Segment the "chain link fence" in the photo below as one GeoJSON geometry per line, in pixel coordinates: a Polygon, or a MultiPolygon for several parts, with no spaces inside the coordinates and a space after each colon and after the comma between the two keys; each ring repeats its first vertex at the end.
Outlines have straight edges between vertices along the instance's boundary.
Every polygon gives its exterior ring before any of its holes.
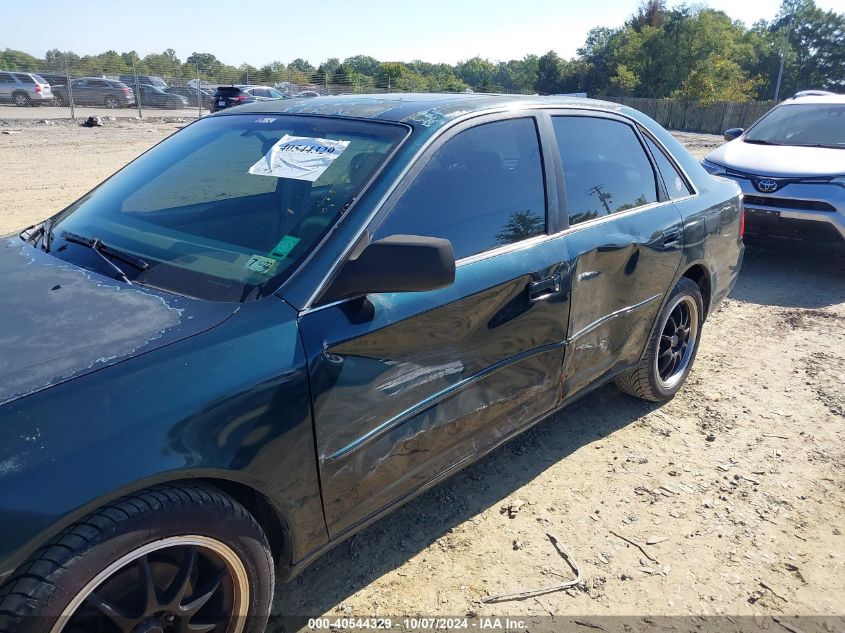
{"type": "Polygon", "coordinates": [[[444,92],[485,91],[483,87],[472,87],[447,73],[426,75],[410,72],[401,64],[376,64],[366,73],[339,64],[331,68],[314,68],[302,59],[287,65],[276,63],[257,68],[247,65],[234,67],[223,64],[210,55],[194,54],[183,64],[172,51],[139,59],[135,54],[108,53],[91,58],[61,53],[57,50],[48,52],[45,58],[35,63],[14,63],[0,70],[0,119],[84,119],[91,116],[142,117],[201,117],[211,110],[214,92],[220,86],[240,86],[249,100],[278,99],[332,95],[399,92],[444,92]]]}

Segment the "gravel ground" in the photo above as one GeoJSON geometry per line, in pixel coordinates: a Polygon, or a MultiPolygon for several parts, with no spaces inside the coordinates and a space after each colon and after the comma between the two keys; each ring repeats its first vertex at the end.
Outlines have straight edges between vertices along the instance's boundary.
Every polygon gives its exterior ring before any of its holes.
{"type": "MultiPolygon", "coordinates": [[[[737,288],[705,325],[697,361],[688,383],[673,401],[660,407],[635,400],[609,386],[596,391],[327,554],[291,584],[278,586],[274,613],[303,616],[295,625],[304,625],[308,615],[523,615],[561,618],[612,615],[841,615],[845,613],[845,265],[843,261],[807,253],[797,256],[749,250],[737,288]],[[563,541],[581,569],[582,583],[568,590],[520,601],[482,604],[485,595],[561,583],[572,574],[549,540],[547,532],[563,541]],[[648,555],[622,538],[641,544],[648,555]]],[[[0,234],[30,224],[58,210],[182,124],[175,120],[159,122],[126,120],[91,130],[68,124],[0,123],[0,234]]],[[[712,135],[677,134],[697,157],[721,142],[712,135]]]]}
{"type": "MultiPolygon", "coordinates": [[[[70,120],[71,114],[71,108],[53,105],[43,105],[35,107],[19,107],[7,104],[0,104],[0,120],[21,120],[25,121],[42,120],[70,120]]],[[[75,117],[80,121],[89,116],[108,116],[126,119],[136,118],[138,114],[136,106],[117,109],[110,109],[102,107],[76,106],[74,110],[75,117]]],[[[144,106],[142,111],[145,118],[154,118],[164,116],[177,116],[191,118],[198,117],[198,107],[192,107],[181,109],[169,109],[144,106]]],[[[208,110],[204,110],[203,114],[208,114],[208,110]]]]}

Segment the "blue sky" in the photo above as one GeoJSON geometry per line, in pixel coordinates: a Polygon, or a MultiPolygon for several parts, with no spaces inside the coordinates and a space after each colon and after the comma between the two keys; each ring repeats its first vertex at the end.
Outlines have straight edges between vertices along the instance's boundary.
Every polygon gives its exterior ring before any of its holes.
{"type": "MultiPolygon", "coordinates": [[[[639,0],[488,0],[473,2],[457,0],[429,0],[410,2],[379,0],[312,0],[304,2],[205,0],[188,2],[175,0],[113,0],[98,3],[63,0],[11,0],[5,5],[0,47],[18,49],[40,56],[53,47],[85,54],[114,49],[120,52],[136,49],[141,56],[173,47],[183,61],[192,51],[211,52],[227,64],[238,65],[245,62],[258,66],[276,60],[287,62],[300,56],[316,64],[327,58],[367,54],[384,61],[424,60],[452,63],[478,55],[495,60],[506,60],[553,50],[569,58],[582,43],[588,30],[594,26],[619,26],[640,4],[639,0]]],[[[706,4],[750,25],[758,19],[771,19],[777,12],[781,0],[703,0],[706,4]]],[[[815,0],[820,7],[845,12],[845,0],[815,0]]],[[[669,0],[670,7],[680,3],[669,0]]]]}

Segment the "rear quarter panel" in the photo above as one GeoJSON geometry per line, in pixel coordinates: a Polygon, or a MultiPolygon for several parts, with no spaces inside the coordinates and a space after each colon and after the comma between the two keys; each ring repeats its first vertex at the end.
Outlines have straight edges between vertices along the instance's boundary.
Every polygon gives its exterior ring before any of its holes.
{"type": "Polygon", "coordinates": [[[710,296],[705,298],[711,312],[727,295],[735,283],[741,268],[745,248],[739,235],[742,215],[742,200],[740,187],[730,180],[714,177],[707,173],[696,158],[691,155],[675,137],[646,115],[626,107],[624,112],[644,125],[670,152],[697,189],[697,194],[675,203],[683,218],[684,232],[683,257],[678,273],[679,277],[696,264],[704,266],[708,273],[710,288],[710,296]]]}

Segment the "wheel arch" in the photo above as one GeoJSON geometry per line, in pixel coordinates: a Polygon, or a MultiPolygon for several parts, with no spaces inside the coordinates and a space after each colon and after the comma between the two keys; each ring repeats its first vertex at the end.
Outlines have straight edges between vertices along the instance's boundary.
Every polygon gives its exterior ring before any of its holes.
{"type": "Polygon", "coordinates": [[[702,316],[702,322],[704,322],[709,314],[711,305],[712,295],[712,282],[711,275],[706,266],[701,263],[696,263],[687,267],[678,279],[685,277],[690,279],[696,283],[700,289],[704,306],[704,313],[702,316]]]}
{"type": "Polygon", "coordinates": [[[659,318],[666,305],[672,290],[682,278],[688,278],[697,284],[701,292],[704,309],[702,317],[702,324],[706,321],[712,302],[712,290],[713,286],[712,273],[703,261],[687,262],[684,267],[679,269],[671,285],[667,289],[656,313],[644,346],[639,358],[641,361],[647,350],[647,346],[658,324],[659,318]]]}
{"type": "Polygon", "coordinates": [[[210,485],[229,495],[247,509],[254,517],[266,535],[281,579],[289,577],[292,564],[292,536],[288,521],[281,510],[271,500],[269,496],[254,485],[237,480],[218,472],[182,473],[177,471],[165,473],[158,477],[143,479],[115,489],[90,501],[52,525],[50,529],[39,534],[18,552],[18,556],[9,559],[12,565],[0,575],[0,585],[34,554],[70,526],[106,505],[123,497],[135,495],[158,485],[201,484],[210,485]]]}

